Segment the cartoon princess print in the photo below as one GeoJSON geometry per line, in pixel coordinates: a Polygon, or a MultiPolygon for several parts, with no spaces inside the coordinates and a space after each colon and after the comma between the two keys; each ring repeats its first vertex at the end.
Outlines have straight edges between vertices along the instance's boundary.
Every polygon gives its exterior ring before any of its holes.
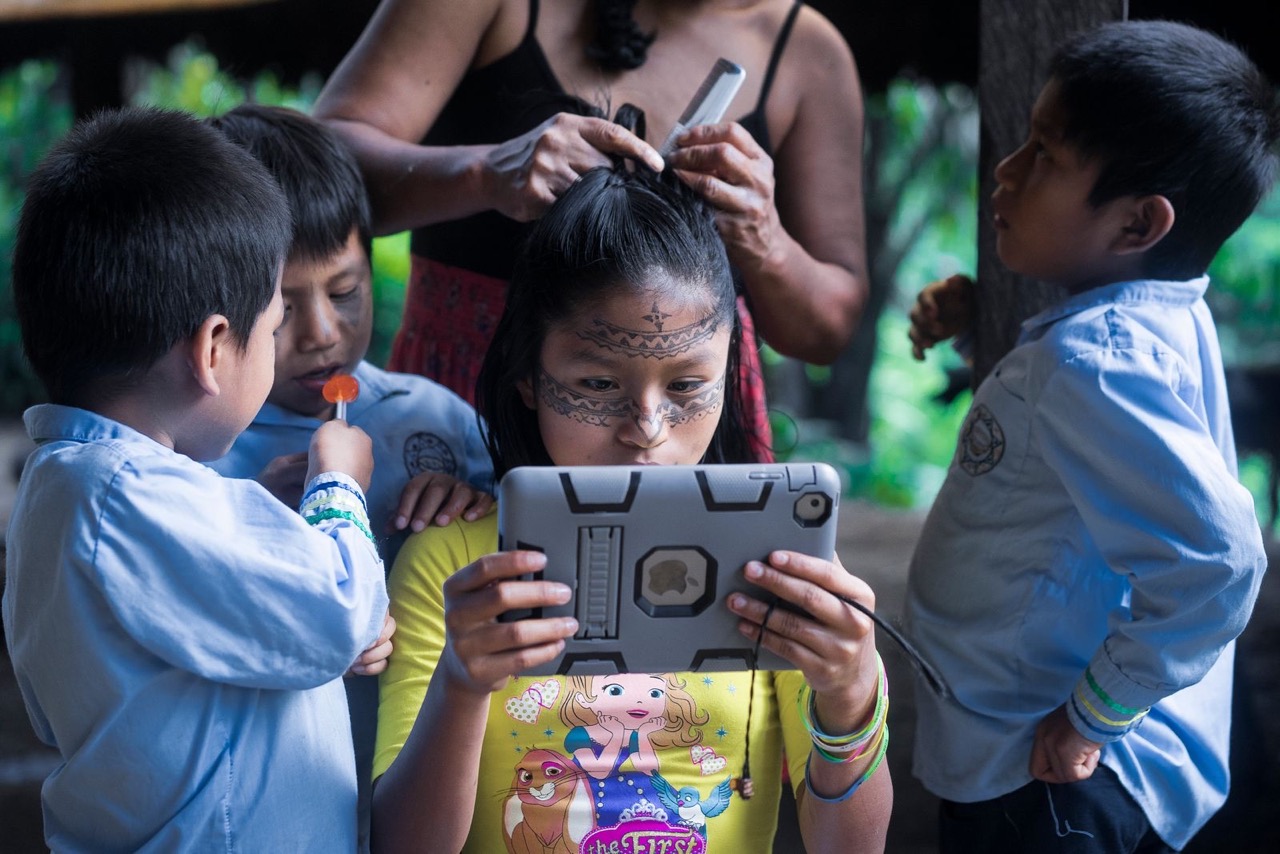
{"type": "Polygon", "coordinates": [[[649,775],[659,770],[658,751],[669,748],[688,748],[702,743],[701,727],[710,719],[686,689],[684,681],[671,674],[614,674],[569,677],[560,718],[570,729],[564,740],[565,750],[594,781],[593,792],[598,824],[615,824],[642,803],[657,804],[649,788],[649,775]],[[631,771],[622,770],[629,761],[631,771]]]}

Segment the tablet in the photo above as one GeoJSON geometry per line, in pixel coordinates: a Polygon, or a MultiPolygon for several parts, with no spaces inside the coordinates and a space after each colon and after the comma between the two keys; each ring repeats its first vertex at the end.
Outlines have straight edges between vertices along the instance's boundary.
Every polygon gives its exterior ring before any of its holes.
{"type": "Polygon", "coordinates": [[[576,616],[580,627],[559,658],[527,673],[563,675],[794,668],[793,664],[746,639],[737,629],[738,617],[728,610],[724,598],[738,590],[760,598],[769,594],[745,581],[741,569],[749,560],[765,560],[771,551],[785,549],[830,559],[834,557],[840,484],[836,471],[822,463],[675,466],[521,467],[507,473],[498,487],[499,548],[541,551],[547,555],[546,569],[537,576],[569,585],[574,595],[566,605],[506,613],[503,618],[576,616]]]}

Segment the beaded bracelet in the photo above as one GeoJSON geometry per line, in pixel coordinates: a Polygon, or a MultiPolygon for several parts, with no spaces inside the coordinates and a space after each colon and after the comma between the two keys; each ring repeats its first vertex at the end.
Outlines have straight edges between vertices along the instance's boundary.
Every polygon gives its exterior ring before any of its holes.
{"type": "Polygon", "coordinates": [[[377,542],[370,528],[365,497],[355,481],[340,473],[330,472],[315,476],[307,486],[299,510],[304,520],[311,526],[332,519],[342,519],[349,522],[364,534],[376,548],[377,542]]]}

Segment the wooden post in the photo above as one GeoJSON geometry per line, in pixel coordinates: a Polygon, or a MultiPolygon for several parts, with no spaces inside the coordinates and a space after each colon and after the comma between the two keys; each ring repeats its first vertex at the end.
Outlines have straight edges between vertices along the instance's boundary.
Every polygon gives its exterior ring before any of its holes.
{"type": "Polygon", "coordinates": [[[996,256],[994,231],[991,221],[990,197],[995,188],[993,170],[1000,159],[1020,146],[1026,136],[1030,109],[1045,81],[1047,63],[1058,43],[1068,35],[1108,21],[1127,18],[1128,1],[1120,0],[981,0],[979,32],[979,100],[981,112],[979,163],[979,207],[977,317],[975,329],[973,384],[975,388],[1016,342],[1020,323],[1043,308],[1058,295],[1053,288],[1006,271],[996,256]]]}

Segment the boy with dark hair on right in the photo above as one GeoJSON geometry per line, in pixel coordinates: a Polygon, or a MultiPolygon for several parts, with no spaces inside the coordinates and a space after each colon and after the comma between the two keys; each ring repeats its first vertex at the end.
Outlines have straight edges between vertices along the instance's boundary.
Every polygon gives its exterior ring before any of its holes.
{"type": "MultiPolygon", "coordinates": [[[[954,698],[919,690],[914,772],[942,800],[939,825],[942,852],[1156,852],[1182,848],[1226,799],[1234,642],[1250,615],[1267,562],[1251,497],[1238,480],[1218,337],[1204,298],[1209,261],[1273,185],[1280,124],[1275,92],[1243,53],[1209,33],[1182,24],[1148,21],[1111,23],[1068,40],[1058,51],[1034,109],[1027,141],[998,165],[993,203],[999,258],[1011,270],[1062,286],[1062,300],[1023,323],[1020,341],[976,390],[950,470],[926,521],[910,568],[905,620],[912,636],[950,684],[954,698]]],[[[954,277],[925,288],[912,312],[911,336],[918,352],[970,326],[973,282],[954,277]]]]}

